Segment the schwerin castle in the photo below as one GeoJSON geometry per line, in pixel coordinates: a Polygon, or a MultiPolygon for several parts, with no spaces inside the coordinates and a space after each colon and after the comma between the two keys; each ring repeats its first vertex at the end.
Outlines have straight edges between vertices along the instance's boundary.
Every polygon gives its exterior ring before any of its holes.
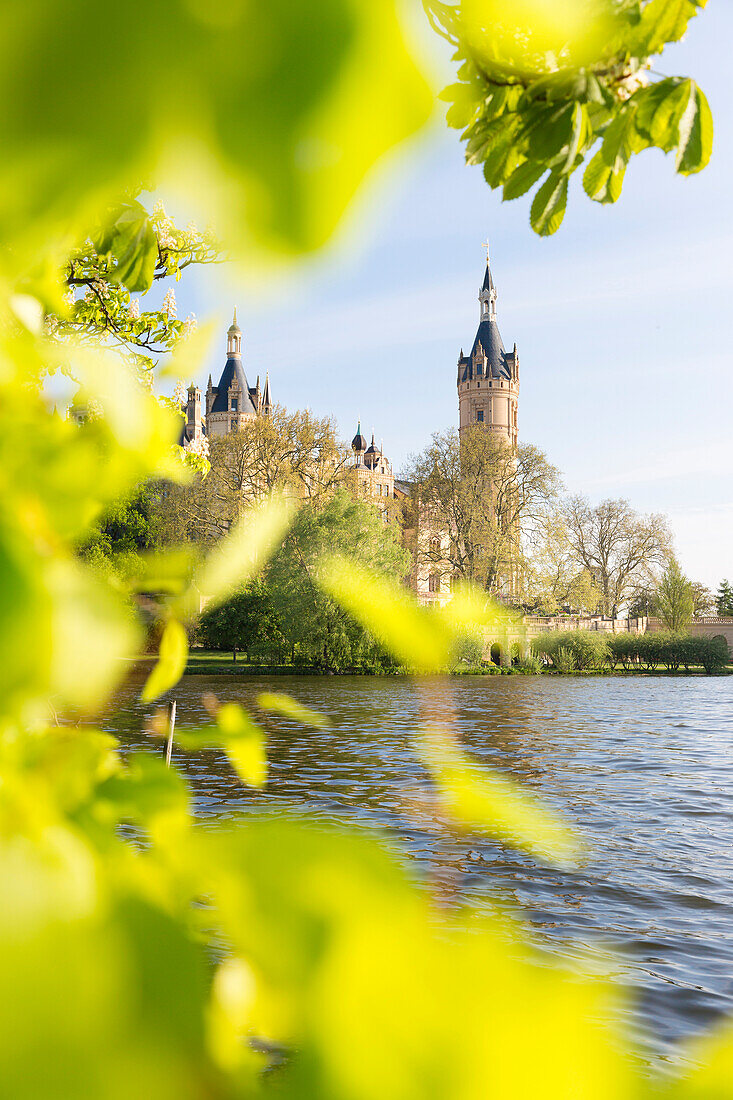
{"type": "MultiPolygon", "coordinates": [[[[480,314],[478,328],[469,354],[459,353],[457,379],[460,432],[472,424],[481,424],[509,446],[516,447],[518,440],[519,360],[516,343],[510,353],[505,350],[499,330],[496,313],[497,293],[487,253],[486,268],[478,297],[480,314]]],[[[182,443],[196,447],[205,438],[212,439],[240,431],[249,419],[269,415],[273,407],[269,372],[262,387],[258,376],[254,388],[248,384],[242,357],[242,332],[238,325],[235,310],[233,322],[227,333],[227,358],[217,386],[210,375],[203,402],[201,389],[193,385],[188,388],[182,443]]],[[[370,442],[363,436],[360,422],[351,443],[353,467],[360,493],[385,510],[390,501],[401,503],[410,495],[411,485],[394,476],[392,464],[372,434],[370,442]]],[[[416,565],[412,575],[413,586],[421,603],[444,603],[450,600],[451,580],[448,570],[438,570],[434,563],[427,566],[416,565]]],[[[417,537],[433,543],[440,539],[447,551],[448,532],[435,532],[427,523],[417,537]]]]}

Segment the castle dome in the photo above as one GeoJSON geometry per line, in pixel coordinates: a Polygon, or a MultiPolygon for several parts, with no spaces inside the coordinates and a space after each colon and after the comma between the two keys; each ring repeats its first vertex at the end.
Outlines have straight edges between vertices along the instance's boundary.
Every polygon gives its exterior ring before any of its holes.
{"type": "Polygon", "coordinates": [[[360,421],[359,420],[356,434],[352,440],[351,445],[352,448],[357,454],[366,452],[367,446],[367,442],[361,431],[360,421]]]}

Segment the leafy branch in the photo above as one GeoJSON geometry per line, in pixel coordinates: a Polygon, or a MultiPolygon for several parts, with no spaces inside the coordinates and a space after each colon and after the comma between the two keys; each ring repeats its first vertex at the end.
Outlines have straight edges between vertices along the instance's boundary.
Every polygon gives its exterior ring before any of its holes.
{"type": "Polygon", "coordinates": [[[482,164],[485,178],[492,190],[501,188],[504,201],[520,198],[536,186],[529,211],[532,228],[543,237],[554,233],[564,220],[570,176],[584,164],[583,188],[591,199],[603,203],[616,202],[620,196],[630,157],[650,147],[676,153],[675,171],[686,176],[701,171],[711,160],[714,123],[707,100],[694,79],[674,76],[652,80],[651,58],[684,36],[689,22],[707,0],[597,0],[569,5],[529,0],[517,5],[501,0],[483,4],[470,0],[455,5],[423,0],[432,27],[455,46],[459,81],[441,94],[449,103],[448,124],[463,131],[467,164],[482,164]]]}

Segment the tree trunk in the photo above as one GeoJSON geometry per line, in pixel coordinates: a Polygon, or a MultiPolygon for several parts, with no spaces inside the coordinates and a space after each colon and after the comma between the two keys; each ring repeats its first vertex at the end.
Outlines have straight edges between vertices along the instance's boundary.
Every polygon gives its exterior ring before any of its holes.
{"type": "Polygon", "coordinates": [[[236,662],[236,658],[237,652],[236,648],[233,648],[233,662],[237,663],[236,662]]]}

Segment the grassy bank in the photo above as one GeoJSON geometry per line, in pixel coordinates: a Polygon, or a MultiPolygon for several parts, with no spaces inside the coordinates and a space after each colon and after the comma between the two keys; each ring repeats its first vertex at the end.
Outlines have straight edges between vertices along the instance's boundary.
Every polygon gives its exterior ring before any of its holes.
{"type": "MultiPolygon", "coordinates": [[[[261,676],[265,675],[312,676],[337,675],[370,675],[399,676],[409,674],[409,669],[397,666],[380,669],[369,667],[351,667],[335,670],[305,664],[249,662],[240,654],[234,662],[230,652],[193,649],[190,653],[184,674],[213,675],[246,675],[261,676]]],[[[451,670],[449,674],[456,676],[502,675],[526,675],[592,677],[697,676],[707,674],[702,666],[696,666],[689,669],[670,670],[661,663],[652,667],[642,666],[560,671],[552,667],[544,667],[537,671],[525,669],[520,665],[503,669],[493,664],[483,664],[479,666],[464,666],[451,670]]],[[[714,674],[721,675],[733,675],[733,666],[729,664],[714,674]]]]}

